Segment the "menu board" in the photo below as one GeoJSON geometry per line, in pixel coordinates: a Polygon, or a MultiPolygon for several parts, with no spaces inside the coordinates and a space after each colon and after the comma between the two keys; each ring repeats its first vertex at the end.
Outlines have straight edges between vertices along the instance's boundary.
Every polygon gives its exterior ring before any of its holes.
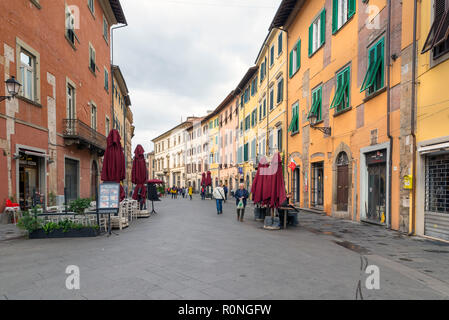
{"type": "Polygon", "coordinates": [[[118,209],[119,207],[120,193],[120,184],[118,183],[111,183],[107,182],[109,183],[104,183],[100,184],[99,189],[99,207],[97,207],[101,210],[110,209],[118,209]]]}

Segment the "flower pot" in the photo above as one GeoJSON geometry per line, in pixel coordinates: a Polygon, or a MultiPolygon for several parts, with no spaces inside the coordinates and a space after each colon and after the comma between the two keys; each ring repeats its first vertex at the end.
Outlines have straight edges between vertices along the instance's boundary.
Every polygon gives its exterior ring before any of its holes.
{"type": "Polygon", "coordinates": [[[35,239],[58,238],[71,238],[90,237],[94,237],[98,236],[100,232],[99,229],[89,228],[83,228],[81,229],[71,229],[65,232],[61,229],[53,230],[47,234],[43,229],[39,229],[29,233],[29,239],[35,239]]]}

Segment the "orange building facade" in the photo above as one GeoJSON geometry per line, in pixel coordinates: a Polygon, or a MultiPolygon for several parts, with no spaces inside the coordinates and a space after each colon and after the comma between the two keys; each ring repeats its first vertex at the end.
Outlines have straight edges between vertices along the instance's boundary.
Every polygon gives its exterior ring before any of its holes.
{"type": "MultiPolygon", "coordinates": [[[[95,196],[95,189],[99,182],[102,158],[106,145],[106,136],[112,127],[111,117],[110,26],[121,23],[127,23],[118,0],[103,0],[89,1],[87,6],[85,0],[57,1],[51,4],[36,0],[0,1],[0,18],[2,22],[0,33],[0,79],[2,83],[13,75],[23,85],[17,98],[0,102],[0,144],[3,151],[0,156],[0,166],[7,169],[1,171],[3,182],[0,187],[0,211],[4,209],[5,199],[10,198],[20,203],[24,210],[36,204],[48,205],[61,204],[66,196],[67,200],[95,196]]],[[[5,95],[5,87],[1,86],[0,95],[5,95]]]]}
{"type": "Polygon", "coordinates": [[[302,208],[325,213],[332,216],[357,221],[365,221],[408,232],[409,228],[410,206],[409,192],[402,189],[404,177],[410,174],[413,161],[410,151],[410,129],[400,120],[409,116],[411,108],[410,88],[412,39],[404,35],[412,18],[413,1],[404,2],[379,0],[366,3],[361,0],[335,0],[299,1],[283,0],[269,29],[278,28],[286,31],[289,62],[289,72],[287,88],[287,120],[288,126],[286,153],[286,167],[293,162],[296,166],[295,170],[288,169],[288,190],[293,193],[294,201],[302,208]]]}

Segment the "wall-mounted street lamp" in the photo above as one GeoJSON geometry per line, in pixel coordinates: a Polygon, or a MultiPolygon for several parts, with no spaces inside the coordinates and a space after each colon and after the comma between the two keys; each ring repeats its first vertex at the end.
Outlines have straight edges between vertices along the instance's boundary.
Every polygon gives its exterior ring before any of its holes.
{"type": "Polygon", "coordinates": [[[11,95],[9,96],[0,96],[0,102],[6,99],[10,100],[10,99],[15,97],[18,93],[20,89],[21,85],[19,82],[17,82],[14,76],[11,76],[11,78],[5,81],[8,93],[11,95]]]}
{"type": "Polygon", "coordinates": [[[331,134],[331,127],[318,127],[316,126],[317,116],[315,113],[313,113],[309,115],[309,119],[311,128],[318,130],[324,133],[325,134],[330,136],[331,134]]]}

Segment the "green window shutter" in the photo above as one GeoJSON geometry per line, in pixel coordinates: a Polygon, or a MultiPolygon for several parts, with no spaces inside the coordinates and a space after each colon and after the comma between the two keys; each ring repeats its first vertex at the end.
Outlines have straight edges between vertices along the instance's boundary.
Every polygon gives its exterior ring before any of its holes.
{"type": "Polygon", "coordinates": [[[312,23],[309,28],[309,49],[308,51],[309,57],[312,55],[313,51],[313,23],[312,23]]]}
{"type": "Polygon", "coordinates": [[[301,50],[301,40],[299,40],[296,46],[297,50],[296,55],[296,71],[300,69],[301,61],[300,62],[301,50]]]}
{"type": "Polygon", "coordinates": [[[289,64],[289,77],[291,78],[293,74],[293,53],[294,53],[292,49],[290,53],[289,64]]]}
{"type": "Polygon", "coordinates": [[[325,40],[326,21],[326,11],[324,8],[321,13],[321,25],[320,27],[321,41],[320,45],[324,44],[325,40]]]}
{"type": "Polygon", "coordinates": [[[362,92],[366,90],[369,87],[368,84],[369,83],[373,73],[374,68],[376,63],[375,48],[373,48],[369,50],[368,57],[368,68],[363,81],[362,84],[360,92],[362,92]]]}
{"type": "Polygon", "coordinates": [[[379,51],[381,52],[380,57],[381,62],[378,64],[380,64],[378,72],[382,73],[381,74],[381,80],[380,87],[375,90],[380,89],[384,87],[384,64],[385,66],[384,59],[385,52],[384,47],[384,38],[383,38],[377,46],[377,50],[379,53],[379,51]]]}
{"type": "MultiPolygon", "coordinates": [[[[334,34],[338,29],[338,0],[333,0],[332,9],[332,33],[334,34]]],[[[348,0],[350,1],[352,0],[348,0]]]]}
{"type": "Polygon", "coordinates": [[[298,130],[298,123],[299,117],[298,108],[299,108],[296,104],[292,109],[292,120],[289,127],[288,132],[296,133],[298,130]]]}
{"type": "Polygon", "coordinates": [[[348,19],[354,15],[356,11],[356,1],[354,0],[348,0],[348,19]]]}
{"type": "Polygon", "coordinates": [[[320,87],[318,91],[318,95],[317,100],[318,98],[318,103],[316,110],[317,108],[317,120],[322,120],[322,88],[320,87]]]}
{"type": "Polygon", "coordinates": [[[308,116],[308,120],[312,114],[316,113],[317,103],[317,93],[316,91],[312,93],[312,106],[310,110],[308,116]]]}
{"type": "Polygon", "coordinates": [[[330,109],[332,109],[336,107],[338,105],[337,102],[338,101],[341,94],[342,88],[342,75],[341,73],[337,75],[337,84],[334,97],[330,106],[330,109]]]}

